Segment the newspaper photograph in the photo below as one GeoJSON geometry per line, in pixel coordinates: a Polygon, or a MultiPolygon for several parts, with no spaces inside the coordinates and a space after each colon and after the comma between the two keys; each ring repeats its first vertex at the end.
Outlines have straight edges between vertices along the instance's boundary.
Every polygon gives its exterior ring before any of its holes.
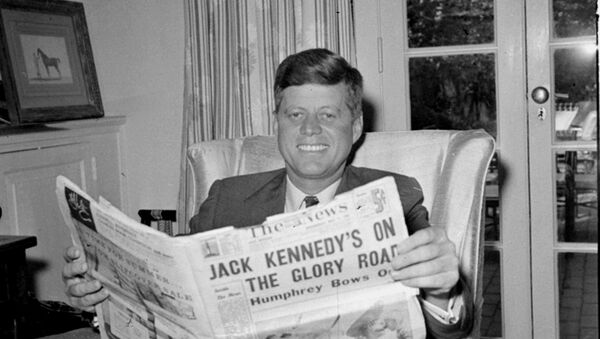
{"type": "Polygon", "coordinates": [[[272,216],[260,225],[242,228],[228,227],[187,236],[171,237],[131,219],[102,199],[97,203],[63,176],[57,180],[57,194],[63,215],[72,232],[74,243],[83,248],[94,278],[101,281],[110,294],[109,299],[98,307],[102,338],[425,338],[425,325],[417,296],[418,289],[406,287],[390,278],[390,262],[396,254],[397,244],[408,236],[399,196],[393,179],[389,176],[335,197],[332,202],[291,213],[272,216]]]}

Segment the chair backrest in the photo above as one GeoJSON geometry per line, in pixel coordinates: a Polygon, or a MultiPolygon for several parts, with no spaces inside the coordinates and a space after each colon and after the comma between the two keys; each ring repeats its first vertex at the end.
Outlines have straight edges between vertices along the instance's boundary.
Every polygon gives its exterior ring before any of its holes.
{"type": "MultiPolygon", "coordinates": [[[[482,302],[481,282],[482,278],[483,234],[481,230],[482,210],[486,171],[494,151],[495,144],[491,136],[482,130],[455,131],[433,130],[416,131],[374,132],[365,134],[352,159],[352,165],[380,169],[415,177],[422,186],[425,206],[430,212],[430,224],[446,228],[450,240],[456,245],[461,264],[461,270],[474,294],[476,309],[476,319],[479,319],[482,302]]],[[[206,197],[211,184],[217,179],[236,175],[260,172],[283,167],[284,163],[278,151],[276,136],[252,136],[243,138],[204,142],[192,145],[188,148],[188,159],[193,175],[193,184],[188,201],[189,220],[191,214],[206,197]]],[[[473,333],[479,333],[478,320],[473,333]]]]}

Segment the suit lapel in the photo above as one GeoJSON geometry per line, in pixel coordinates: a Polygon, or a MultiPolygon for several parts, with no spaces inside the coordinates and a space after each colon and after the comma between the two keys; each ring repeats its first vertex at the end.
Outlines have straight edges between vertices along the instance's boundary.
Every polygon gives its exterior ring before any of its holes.
{"type": "Polygon", "coordinates": [[[280,169],[282,170],[273,171],[272,175],[266,176],[259,182],[255,183],[257,188],[246,197],[244,201],[244,210],[251,211],[252,219],[261,222],[267,217],[276,214],[283,213],[285,204],[285,190],[286,186],[285,173],[285,169],[280,169]]]}
{"type": "Polygon", "coordinates": [[[343,173],[341,182],[336,191],[335,195],[341,194],[353,189],[361,185],[361,181],[355,172],[355,167],[348,165],[345,169],[343,173]]]}

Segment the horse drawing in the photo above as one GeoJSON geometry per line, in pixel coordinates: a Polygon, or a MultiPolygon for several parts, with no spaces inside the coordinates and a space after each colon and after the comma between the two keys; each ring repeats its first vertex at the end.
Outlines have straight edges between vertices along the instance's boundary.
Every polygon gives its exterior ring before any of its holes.
{"type": "Polygon", "coordinates": [[[49,69],[50,67],[54,67],[58,74],[59,78],[61,77],[61,73],[59,68],[60,60],[59,58],[55,57],[50,57],[45,54],[40,48],[37,49],[37,53],[41,58],[41,60],[46,70],[48,77],[50,77],[50,73],[49,69]]]}
{"type": "Polygon", "coordinates": [[[41,78],[40,61],[40,57],[39,53],[35,52],[33,54],[34,59],[34,63],[36,70],[36,75],[38,79],[41,78]]]}

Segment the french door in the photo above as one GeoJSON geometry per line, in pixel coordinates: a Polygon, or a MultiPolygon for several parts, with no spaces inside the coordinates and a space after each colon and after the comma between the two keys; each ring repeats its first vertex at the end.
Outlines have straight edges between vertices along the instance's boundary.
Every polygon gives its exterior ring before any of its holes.
{"type": "Polygon", "coordinates": [[[366,119],[372,130],[403,130],[427,128],[456,129],[483,128],[496,138],[497,152],[489,171],[486,191],[485,222],[484,302],[481,329],[482,337],[525,338],[594,338],[598,337],[597,302],[597,175],[597,84],[595,0],[463,0],[459,1],[407,0],[354,1],[356,21],[358,67],[365,77],[366,119]]]}
{"type": "Polygon", "coordinates": [[[533,333],[535,338],[598,338],[598,283],[597,276],[598,208],[598,87],[596,0],[558,1],[537,1],[527,1],[527,69],[530,99],[528,104],[531,208],[532,230],[532,269],[533,333]]]}

